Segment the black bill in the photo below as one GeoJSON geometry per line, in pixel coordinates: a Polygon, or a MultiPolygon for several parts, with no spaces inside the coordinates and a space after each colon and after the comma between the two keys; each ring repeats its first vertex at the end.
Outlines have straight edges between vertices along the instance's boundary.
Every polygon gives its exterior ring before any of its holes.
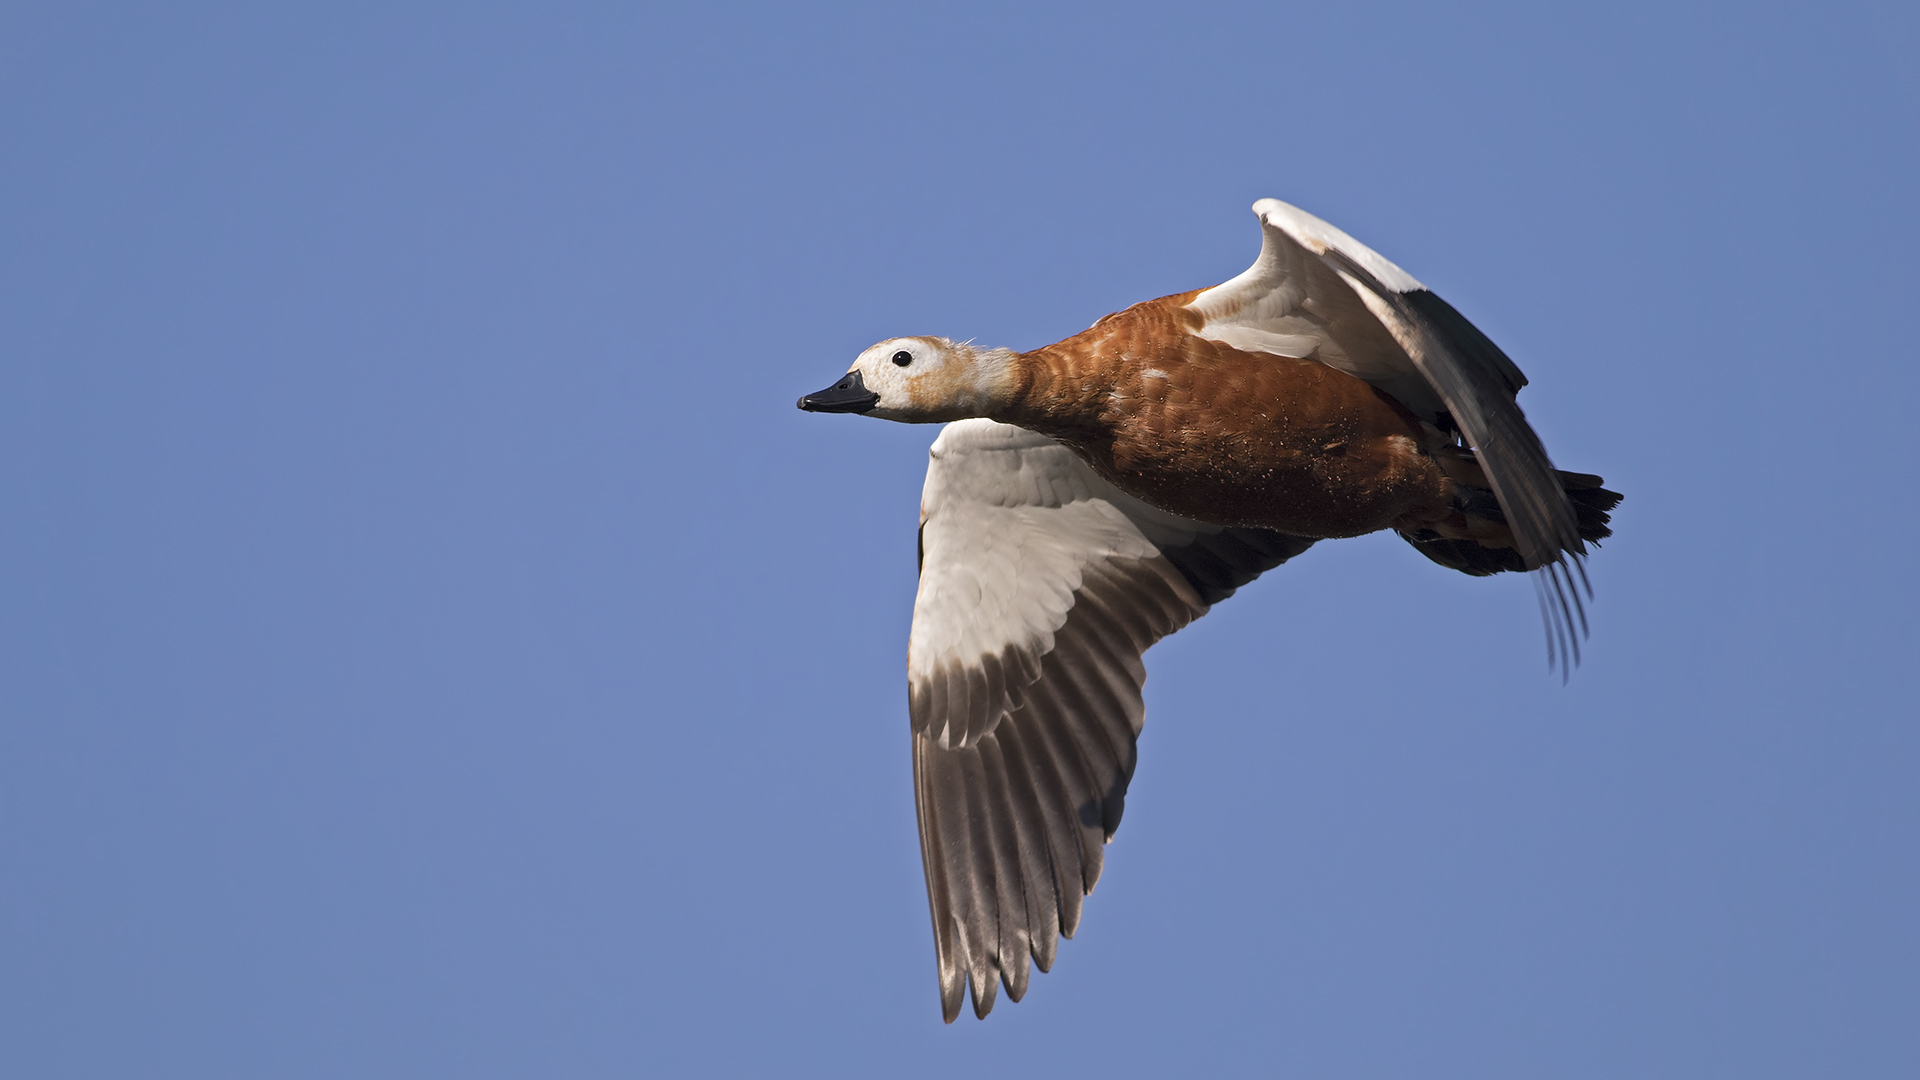
{"type": "Polygon", "coordinates": [[[838,413],[863,413],[873,408],[879,400],[879,395],[866,389],[860,371],[850,372],[837,383],[827,389],[803,396],[797,402],[798,408],[807,411],[838,413]]]}

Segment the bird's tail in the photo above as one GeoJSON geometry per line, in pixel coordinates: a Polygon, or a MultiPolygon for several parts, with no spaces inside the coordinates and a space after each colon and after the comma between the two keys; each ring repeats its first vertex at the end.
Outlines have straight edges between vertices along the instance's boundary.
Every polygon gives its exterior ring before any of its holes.
{"type": "MultiPolygon", "coordinates": [[[[1522,572],[1531,569],[1525,564],[1501,506],[1472,452],[1461,447],[1435,457],[1454,484],[1452,512],[1445,521],[1418,530],[1400,530],[1400,535],[1417,550],[1436,563],[1476,577],[1511,571],[1522,572]]],[[[1562,489],[1573,510],[1582,542],[1596,542],[1611,536],[1610,513],[1624,496],[1605,488],[1600,476],[1555,470],[1562,489]]]]}
{"type": "Polygon", "coordinates": [[[1424,527],[1397,530],[1418,551],[1436,563],[1475,576],[1533,570],[1546,628],[1550,668],[1558,667],[1565,678],[1579,661],[1579,644],[1587,629],[1582,592],[1590,595],[1583,564],[1586,543],[1594,543],[1611,536],[1610,513],[1624,496],[1603,487],[1602,477],[1554,470],[1571,512],[1582,544],[1563,548],[1558,559],[1530,568],[1520,551],[1506,515],[1472,451],[1456,446],[1433,455],[1454,484],[1451,511],[1441,520],[1424,527]]]}

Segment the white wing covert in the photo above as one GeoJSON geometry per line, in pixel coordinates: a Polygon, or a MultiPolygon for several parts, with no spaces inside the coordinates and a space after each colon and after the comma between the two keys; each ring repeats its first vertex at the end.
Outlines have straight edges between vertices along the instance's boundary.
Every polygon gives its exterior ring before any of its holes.
{"type": "Polygon", "coordinates": [[[1030,961],[1047,971],[1061,936],[1073,936],[1082,902],[1100,876],[1103,846],[1118,826],[1143,720],[1141,653],[1264,571],[1305,550],[1313,542],[1265,530],[1224,528],[1169,515],[1120,492],[1063,446],[1043,436],[985,419],[950,423],[933,445],[922,505],[920,579],[909,646],[909,699],[920,835],[937,950],[943,1015],[953,1021],[971,984],[976,1016],[988,1013],[1000,984],[1016,1002],[1026,991],[1030,961]]]}
{"type": "Polygon", "coordinates": [[[1543,447],[1514,398],[1527,380],[1510,358],[1450,305],[1396,265],[1327,222],[1280,200],[1264,199],[1253,205],[1264,229],[1262,251],[1253,266],[1234,279],[1202,292],[1188,305],[1204,319],[1199,335],[1247,351],[1311,358],[1361,378],[1397,399],[1423,420],[1458,429],[1486,476],[1527,570],[1546,570],[1546,584],[1536,579],[1548,625],[1550,658],[1558,639],[1561,660],[1577,659],[1576,617],[1584,631],[1585,619],[1573,573],[1585,584],[1581,560],[1585,553],[1576,511],[1543,447]]]}

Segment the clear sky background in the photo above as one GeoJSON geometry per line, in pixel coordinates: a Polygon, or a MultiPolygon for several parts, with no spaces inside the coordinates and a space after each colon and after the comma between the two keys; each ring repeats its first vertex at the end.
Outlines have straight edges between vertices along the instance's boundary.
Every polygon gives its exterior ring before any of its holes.
{"type": "Polygon", "coordinates": [[[1912,1077],[1920,1065],[1920,707],[1916,707],[1915,297],[1920,294],[1920,25],[1911,6],[1259,4],[1190,6],[260,5],[0,8],[0,1074],[39,1078],[691,1076],[1912,1077]],[[794,410],[876,339],[921,332],[1034,348],[1135,301],[1224,281],[1258,250],[1251,202],[1271,194],[1321,214],[1408,268],[1499,340],[1535,381],[1521,399],[1561,467],[1600,473],[1628,497],[1591,569],[1598,597],[1586,663],[1566,688],[1549,675],[1529,584],[1446,573],[1389,536],[1320,545],[1152,651],[1139,774],[1080,933],[1022,1003],[942,1026],[912,805],[903,677],[918,491],[933,430],[794,410]]]}

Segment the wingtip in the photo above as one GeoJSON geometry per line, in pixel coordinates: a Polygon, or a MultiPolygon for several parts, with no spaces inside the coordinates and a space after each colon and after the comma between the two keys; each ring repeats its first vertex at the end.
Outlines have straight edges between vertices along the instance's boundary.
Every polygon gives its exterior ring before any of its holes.
{"type": "Polygon", "coordinates": [[[1030,982],[1030,969],[1026,955],[1022,954],[1016,961],[1013,971],[1002,975],[1003,987],[1010,1002],[1017,1003],[1023,999],[1030,982]]]}
{"type": "Polygon", "coordinates": [[[949,980],[943,970],[940,991],[943,1021],[948,1024],[954,1023],[960,1014],[965,998],[965,979],[949,980]]]}
{"type": "Polygon", "coordinates": [[[996,1000],[999,980],[991,973],[979,981],[970,980],[972,992],[974,1014],[978,1020],[983,1020],[991,1013],[996,1000]],[[985,993],[980,992],[982,982],[986,987],[985,993]]]}
{"type": "Polygon", "coordinates": [[[1594,594],[1585,570],[1583,552],[1567,551],[1559,558],[1531,572],[1542,617],[1547,649],[1549,673],[1559,672],[1563,686],[1569,684],[1572,672],[1582,664],[1581,643],[1590,637],[1590,626],[1585,607],[1594,594]]]}

